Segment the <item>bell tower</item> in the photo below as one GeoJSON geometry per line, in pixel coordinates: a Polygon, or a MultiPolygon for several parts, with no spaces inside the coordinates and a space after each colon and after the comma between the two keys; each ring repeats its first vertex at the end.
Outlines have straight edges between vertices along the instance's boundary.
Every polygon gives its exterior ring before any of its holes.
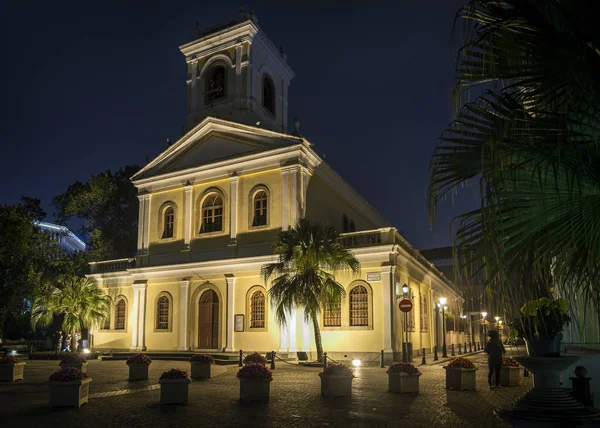
{"type": "Polygon", "coordinates": [[[187,119],[184,131],[185,133],[208,116],[215,117],[285,133],[287,132],[288,112],[288,87],[295,74],[287,63],[283,48],[278,49],[258,26],[257,17],[241,10],[232,21],[209,29],[195,31],[194,40],[180,47],[181,52],[185,55],[187,66],[187,119]]]}

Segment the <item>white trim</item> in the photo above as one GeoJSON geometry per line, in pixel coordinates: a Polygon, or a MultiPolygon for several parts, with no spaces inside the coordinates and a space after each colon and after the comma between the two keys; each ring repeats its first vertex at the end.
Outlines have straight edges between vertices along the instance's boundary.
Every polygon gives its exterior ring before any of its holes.
{"type": "Polygon", "coordinates": [[[282,188],[281,193],[281,209],[282,217],[281,222],[282,226],[282,230],[285,231],[289,229],[289,195],[288,197],[289,189],[289,168],[285,167],[281,169],[282,188]]]}
{"type": "MultiPolygon", "coordinates": [[[[222,53],[213,56],[205,62],[198,76],[198,81],[199,79],[202,83],[202,79],[205,73],[211,66],[211,64],[219,60],[224,61],[229,68],[233,68],[235,66],[234,65],[230,57],[222,53]]],[[[224,69],[227,71],[227,68],[224,69]]]]}
{"type": "Polygon", "coordinates": [[[294,165],[290,167],[290,200],[289,204],[290,208],[290,228],[296,227],[299,218],[298,207],[298,177],[299,165],[294,165]]]}
{"type": "Polygon", "coordinates": [[[178,341],[179,339],[178,349],[181,351],[187,351],[189,348],[187,340],[188,336],[188,293],[190,281],[186,279],[182,279],[180,282],[180,295],[179,312],[178,341]]]}
{"type": "Polygon", "coordinates": [[[395,266],[382,266],[381,269],[382,276],[383,310],[383,349],[384,353],[393,353],[393,315],[395,311],[395,287],[394,280],[395,266]]]}
{"type": "Polygon", "coordinates": [[[192,192],[194,187],[190,185],[186,185],[184,188],[184,227],[184,250],[190,250],[190,245],[192,233],[193,215],[192,204],[193,196],[192,192]]]}
{"type": "Polygon", "coordinates": [[[225,352],[235,352],[234,341],[234,327],[235,319],[234,321],[235,311],[234,305],[235,297],[235,283],[236,277],[232,274],[225,274],[227,286],[226,295],[227,300],[225,305],[226,311],[226,343],[225,352]]]}

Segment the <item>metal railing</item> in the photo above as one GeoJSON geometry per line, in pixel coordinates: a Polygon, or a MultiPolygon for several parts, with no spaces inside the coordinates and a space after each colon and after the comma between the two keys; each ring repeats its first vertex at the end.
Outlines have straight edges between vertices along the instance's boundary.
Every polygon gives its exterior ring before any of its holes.
{"type": "Polygon", "coordinates": [[[90,265],[91,273],[104,273],[122,271],[126,270],[135,266],[135,258],[127,258],[123,259],[110,260],[97,262],[91,262],[90,265]]]}
{"type": "Polygon", "coordinates": [[[388,229],[378,229],[380,230],[375,230],[356,232],[345,233],[341,234],[339,240],[345,248],[354,248],[375,246],[385,244],[394,244],[394,239],[393,232],[388,229]]]}

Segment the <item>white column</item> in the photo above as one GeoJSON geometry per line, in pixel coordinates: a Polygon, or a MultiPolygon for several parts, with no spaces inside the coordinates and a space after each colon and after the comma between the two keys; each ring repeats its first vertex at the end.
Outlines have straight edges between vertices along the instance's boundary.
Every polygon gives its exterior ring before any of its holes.
{"type": "Polygon", "coordinates": [[[226,274],[227,290],[226,324],[226,343],[225,352],[235,352],[234,341],[234,318],[235,310],[234,306],[235,292],[235,283],[236,277],[232,274],[226,274]]]}
{"type": "Polygon", "coordinates": [[[287,353],[289,349],[289,314],[286,314],[286,318],[287,324],[284,326],[280,325],[280,347],[278,351],[280,353],[287,353]]]}
{"type": "Polygon", "coordinates": [[[302,166],[301,171],[301,179],[300,184],[301,188],[300,193],[300,202],[301,206],[300,211],[300,215],[303,219],[306,215],[306,200],[308,181],[308,170],[302,166]]]}
{"type": "Polygon", "coordinates": [[[192,216],[192,185],[186,185],[184,189],[185,189],[184,202],[184,250],[190,250],[191,235],[193,219],[192,216]]]}
{"type": "Polygon", "coordinates": [[[145,323],[146,315],[145,311],[146,307],[146,293],[147,283],[141,283],[138,290],[139,296],[139,305],[138,336],[138,344],[137,349],[141,351],[146,351],[145,340],[145,323]]]}
{"type": "Polygon", "coordinates": [[[308,323],[305,319],[305,312],[303,307],[299,311],[298,315],[302,323],[302,346],[301,350],[306,352],[310,352],[310,328],[308,323]]]}
{"type": "Polygon", "coordinates": [[[298,166],[291,166],[290,169],[290,227],[294,228],[297,224],[299,216],[298,209],[298,166]]]}
{"type": "Polygon", "coordinates": [[[239,177],[236,175],[230,177],[230,237],[230,241],[229,245],[237,245],[237,223],[238,201],[238,183],[239,177]]]}
{"type": "Polygon", "coordinates": [[[144,205],[144,218],[143,225],[144,223],[143,232],[143,247],[145,252],[147,252],[149,247],[149,226],[150,210],[151,196],[152,195],[148,194],[144,196],[145,200],[144,205]]]}
{"type": "Polygon", "coordinates": [[[132,341],[131,350],[138,350],[138,343],[139,321],[139,291],[138,284],[132,284],[133,292],[133,304],[131,310],[132,311],[130,317],[133,321],[133,325],[131,326],[132,336],[132,341]]]}
{"type": "Polygon", "coordinates": [[[289,209],[290,205],[289,194],[289,174],[290,170],[288,166],[281,169],[282,179],[282,201],[281,205],[282,217],[282,230],[285,231],[289,229],[289,209]]]}
{"type": "Polygon", "coordinates": [[[395,292],[394,275],[395,267],[391,266],[382,266],[383,314],[383,347],[384,353],[393,353],[392,343],[393,345],[393,327],[392,329],[393,312],[395,309],[395,292]]]}
{"type": "Polygon", "coordinates": [[[197,71],[198,64],[197,60],[192,62],[191,86],[191,93],[190,108],[192,113],[196,110],[197,100],[197,90],[198,92],[197,83],[197,77],[198,69],[197,71]]]}
{"type": "Polygon", "coordinates": [[[181,351],[186,351],[189,349],[188,344],[188,294],[189,280],[183,278],[180,282],[180,291],[179,314],[179,326],[178,349],[181,351]]]}
{"type": "Polygon", "coordinates": [[[282,132],[287,133],[288,115],[288,94],[289,82],[284,80],[283,85],[283,97],[282,104],[283,108],[282,121],[282,132]]]}
{"type": "Polygon", "coordinates": [[[144,250],[143,246],[144,228],[144,214],[145,210],[144,206],[145,202],[145,195],[138,195],[139,204],[138,223],[138,235],[137,250],[138,254],[142,254],[144,250]]]}
{"type": "Polygon", "coordinates": [[[297,321],[296,314],[298,309],[294,308],[290,312],[288,327],[289,329],[289,352],[297,352],[297,321]]]}

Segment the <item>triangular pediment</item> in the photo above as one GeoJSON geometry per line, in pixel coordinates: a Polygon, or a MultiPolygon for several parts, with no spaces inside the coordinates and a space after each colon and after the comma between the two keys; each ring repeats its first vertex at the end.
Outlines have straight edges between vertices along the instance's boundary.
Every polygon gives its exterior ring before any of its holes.
{"type": "Polygon", "coordinates": [[[213,118],[207,118],[138,172],[131,180],[135,181],[211,164],[234,158],[297,144],[301,142],[300,138],[213,118]]]}

